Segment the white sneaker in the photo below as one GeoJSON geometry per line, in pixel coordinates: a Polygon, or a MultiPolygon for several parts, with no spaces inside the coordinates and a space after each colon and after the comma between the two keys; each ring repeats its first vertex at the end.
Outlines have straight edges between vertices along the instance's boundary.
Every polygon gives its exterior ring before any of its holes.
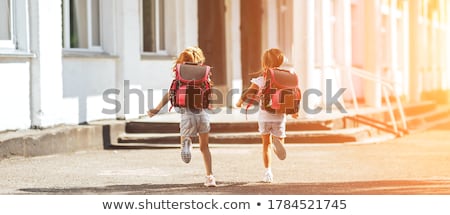
{"type": "Polygon", "coordinates": [[[274,152],[280,160],[284,160],[286,157],[286,150],[283,143],[281,142],[280,138],[276,137],[273,137],[273,141],[272,147],[274,151],[274,152]]]}
{"type": "Polygon", "coordinates": [[[263,182],[268,183],[272,183],[273,181],[273,175],[271,171],[269,170],[267,170],[264,174],[263,178],[263,182]]]}
{"type": "Polygon", "coordinates": [[[181,155],[182,160],[186,163],[189,163],[191,159],[192,141],[190,138],[185,138],[182,144],[181,155]]]}
{"type": "Polygon", "coordinates": [[[206,180],[204,184],[207,187],[215,187],[217,186],[216,183],[215,177],[212,175],[208,175],[210,176],[206,176],[206,180]]]}

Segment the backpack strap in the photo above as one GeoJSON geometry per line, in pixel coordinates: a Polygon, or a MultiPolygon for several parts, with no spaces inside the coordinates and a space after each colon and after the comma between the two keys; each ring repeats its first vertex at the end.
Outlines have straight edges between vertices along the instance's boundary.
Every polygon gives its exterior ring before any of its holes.
{"type": "MultiPolygon", "coordinates": [[[[247,99],[246,97],[248,96],[245,96],[246,101],[247,100],[249,100],[249,101],[246,106],[245,110],[246,120],[248,120],[248,116],[247,118],[248,113],[248,109],[253,105],[256,100],[257,99],[247,99]]],[[[251,91],[257,91],[257,92],[254,97],[256,98],[260,98],[261,94],[261,89],[255,90],[257,89],[247,89],[247,91],[253,90],[251,91]]]]}

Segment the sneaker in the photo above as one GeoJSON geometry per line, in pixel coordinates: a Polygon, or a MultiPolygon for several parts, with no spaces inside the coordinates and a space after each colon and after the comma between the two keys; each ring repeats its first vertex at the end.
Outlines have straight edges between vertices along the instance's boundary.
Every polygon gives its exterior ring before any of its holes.
{"type": "Polygon", "coordinates": [[[190,138],[185,138],[182,144],[181,155],[182,160],[186,163],[189,163],[191,159],[192,142],[190,138]]]}
{"type": "Polygon", "coordinates": [[[263,178],[263,182],[268,183],[272,183],[273,181],[273,175],[271,171],[269,170],[267,170],[264,175],[263,178]]]}
{"type": "Polygon", "coordinates": [[[272,143],[273,141],[272,147],[274,151],[274,152],[280,160],[284,160],[286,157],[286,151],[284,145],[279,138],[275,137],[274,136],[272,143]]]}
{"type": "Polygon", "coordinates": [[[206,176],[206,180],[204,184],[207,187],[214,187],[218,186],[216,184],[215,177],[212,175],[208,175],[210,176],[206,176]]]}

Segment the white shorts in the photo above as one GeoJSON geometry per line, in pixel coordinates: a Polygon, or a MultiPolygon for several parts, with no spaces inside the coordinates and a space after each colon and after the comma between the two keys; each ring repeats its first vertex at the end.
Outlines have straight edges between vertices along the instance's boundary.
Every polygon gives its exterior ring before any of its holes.
{"type": "Polygon", "coordinates": [[[285,138],[286,136],[286,123],[281,121],[259,121],[258,124],[260,135],[271,134],[274,136],[281,138],[285,138]]]}
{"type": "Polygon", "coordinates": [[[192,112],[188,110],[181,112],[180,131],[180,136],[187,137],[194,137],[202,133],[208,133],[210,130],[210,126],[209,115],[203,110],[202,110],[198,112],[192,112]]]}
{"type": "Polygon", "coordinates": [[[264,135],[265,134],[271,134],[274,136],[281,138],[285,138],[286,136],[286,114],[273,114],[263,110],[259,110],[258,121],[258,125],[260,134],[264,135]]]}

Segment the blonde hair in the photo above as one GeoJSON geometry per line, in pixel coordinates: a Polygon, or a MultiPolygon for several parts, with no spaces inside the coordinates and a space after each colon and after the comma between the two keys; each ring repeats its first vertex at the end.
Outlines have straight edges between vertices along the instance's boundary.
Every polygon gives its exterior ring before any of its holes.
{"type": "Polygon", "coordinates": [[[202,50],[198,47],[189,47],[187,48],[181,52],[175,62],[175,64],[186,63],[190,63],[203,64],[205,61],[205,57],[202,50]]]}
{"type": "MultiPolygon", "coordinates": [[[[180,53],[178,57],[175,61],[175,65],[174,65],[173,69],[175,69],[177,64],[188,63],[193,63],[201,65],[204,64],[206,59],[202,50],[198,47],[188,47],[180,53]]],[[[211,79],[210,82],[211,86],[215,85],[214,84],[214,83],[211,79]]]]}
{"type": "Polygon", "coordinates": [[[286,60],[284,55],[282,51],[276,48],[272,48],[265,51],[262,56],[262,65],[263,69],[266,69],[278,67],[282,65],[285,61],[286,60]]]}

